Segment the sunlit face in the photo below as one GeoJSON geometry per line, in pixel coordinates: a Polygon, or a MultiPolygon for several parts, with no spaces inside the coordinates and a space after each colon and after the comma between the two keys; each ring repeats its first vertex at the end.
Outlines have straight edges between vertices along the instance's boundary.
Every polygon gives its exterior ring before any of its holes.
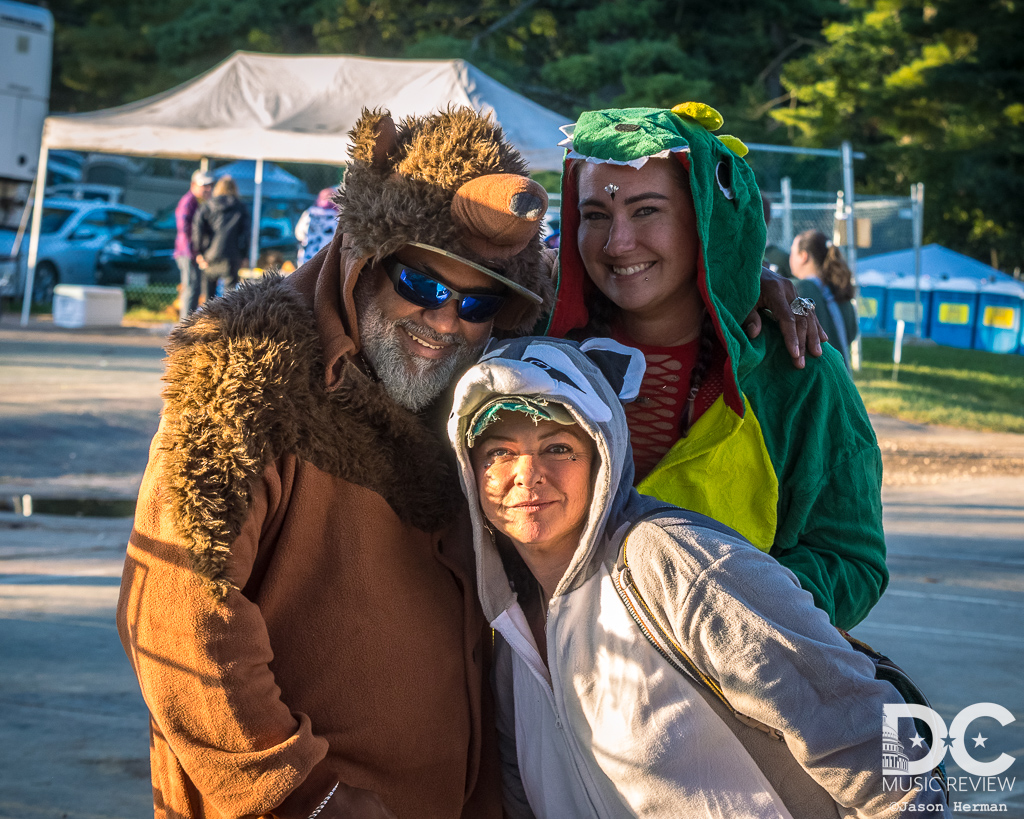
{"type": "Polygon", "coordinates": [[[799,236],[793,239],[790,254],[790,267],[791,271],[796,278],[803,279],[816,274],[813,263],[810,260],[810,255],[807,251],[803,251],[799,249],[800,240],[799,236]]]}
{"type": "Polygon", "coordinates": [[[536,423],[522,412],[504,412],[484,432],[470,452],[482,509],[487,520],[500,532],[509,537],[529,564],[531,555],[562,557],[567,565],[577,547],[585,525],[592,495],[591,476],[596,460],[595,446],[588,434],[577,425],[566,426],[547,419],[536,423]]]}
{"type": "Polygon", "coordinates": [[[698,240],[695,215],[690,191],[681,186],[678,171],[668,163],[677,163],[677,159],[649,159],[641,169],[611,164],[582,163],[578,180],[580,221],[578,245],[587,273],[602,293],[625,312],[641,317],[665,315],[666,311],[689,315],[703,304],[698,288],[698,240]]]}
{"type": "MultiPolygon", "coordinates": [[[[437,309],[429,310],[412,303],[399,295],[385,273],[378,267],[364,271],[356,287],[355,298],[363,351],[392,398],[407,409],[418,411],[439,396],[465,368],[475,362],[490,336],[492,322],[474,323],[461,320],[456,313],[456,299],[451,299],[437,309]]],[[[407,246],[394,255],[401,261],[460,291],[483,290],[500,290],[500,285],[485,274],[458,261],[422,248],[407,246]]]]}

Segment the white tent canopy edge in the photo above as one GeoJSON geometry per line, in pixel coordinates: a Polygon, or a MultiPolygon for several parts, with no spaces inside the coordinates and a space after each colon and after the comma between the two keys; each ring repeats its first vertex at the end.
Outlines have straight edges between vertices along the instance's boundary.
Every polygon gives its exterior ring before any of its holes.
{"type": "Polygon", "coordinates": [[[134,103],[96,112],[46,117],[38,167],[21,324],[27,324],[37,258],[48,150],[61,149],[192,159],[212,157],[255,159],[257,180],[249,264],[256,263],[263,160],[306,162],[341,165],[349,150],[348,135],[364,107],[388,109],[396,119],[430,113],[454,105],[466,105],[493,116],[533,170],[561,170],[563,151],[556,146],[563,136],[558,129],[568,119],[521,96],[462,60],[390,60],[345,56],[285,56],[238,52],[206,73],[174,89],[134,103]]]}

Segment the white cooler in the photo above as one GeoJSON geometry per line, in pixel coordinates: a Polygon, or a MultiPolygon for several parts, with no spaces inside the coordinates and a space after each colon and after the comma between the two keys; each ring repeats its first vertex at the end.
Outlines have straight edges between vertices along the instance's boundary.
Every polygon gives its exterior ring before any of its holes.
{"type": "Polygon", "coordinates": [[[53,309],[53,321],[56,326],[71,328],[98,326],[120,326],[125,312],[125,297],[122,288],[97,286],[60,284],[54,288],[53,309]]]}

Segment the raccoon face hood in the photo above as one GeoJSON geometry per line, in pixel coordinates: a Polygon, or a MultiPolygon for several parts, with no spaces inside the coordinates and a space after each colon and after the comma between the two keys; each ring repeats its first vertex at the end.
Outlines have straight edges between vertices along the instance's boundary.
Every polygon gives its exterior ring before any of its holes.
{"type": "Polygon", "coordinates": [[[739,415],[743,415],[743,402],[739,387],[740,377],[763,358],[763,346],[749,342],[741,324],[757,302],[766,235],[761,198],[750,167],[742,158],[748,151],[738,138],[713,134],[723,123],[721,115],[707,105],[691,102],[678,105],[671,110],[642,108],[585,112],[571,129],[571,136],[561,144],[567,148],[562,181],[558,298],[547,332],[557,338],[587,326],[589,316],[586,304],[593,287],[586,272],[577,242],[580,219],[576,165],[583,162],[604,163],[642,167],[649,158],[672,158],[684,165],[689,179],[699,241],[698,286],[729,360],[724,375],[726,404],[739,415]]]}
{"type": "Polygon", "coordinates": [[[447,431],[458,460],[463,490],[468,498],[474,534],[479,590],[484,611],[490,622],[516,602],[497,549],[486,527],[470,456],[470,434],[476,429],[481,411],[504,397],[514,397],[517,403],[540,407],[536,418],[544,417],[545,408],[553,405],[563,409],[594,441],[599,463],[592,479],[592,500],[580,544],[554,595],[568,593],[592,575],[608,541],[605,532],[612,532],[631,516],[630,507],[642,501],[633,488],[633,469],[628,430],[621,402],[636,398],[645,367],[642,353],[605,338],[592,338],[582,343],[546,337],[529,337],[495,343],[458,383],[447,431]]]}

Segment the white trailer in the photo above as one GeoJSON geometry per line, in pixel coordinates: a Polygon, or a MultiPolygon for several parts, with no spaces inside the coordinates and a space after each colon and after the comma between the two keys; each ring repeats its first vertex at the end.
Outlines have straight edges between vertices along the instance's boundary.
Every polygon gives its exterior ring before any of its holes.
{"type": "Polygon", "coordinates": [[[0,114],[0,180],[20,183],[33,181],[37,170],[44,119],[47,115],[50,91],[54,23],[52,14],[46,8],[8,0],[0,0],[0,114]]]}

